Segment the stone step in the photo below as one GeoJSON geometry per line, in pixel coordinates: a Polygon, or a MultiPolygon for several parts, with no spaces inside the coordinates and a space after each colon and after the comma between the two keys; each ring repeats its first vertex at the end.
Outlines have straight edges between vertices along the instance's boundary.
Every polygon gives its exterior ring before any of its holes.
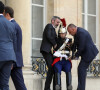
{"type": "MultiPolygon", "coordinates": [[[[24,75],[26,87],[27,87],[27,90],[44,90],[45,81],[46,79],[41,77],[41,75],[33,74],[35,75],[25,75],[27,76],[24,75]]],[[[100,78],[87,78],[86,89],[87,90],[100,90],[100,78]]],[[[65,74],[62,74],[61,79],[62,90],[66,90],[66,79],[65,74]]],[[[77,77],[78,76],[73,76],[72,78],[72,82],[73,90],[76,90],[78,81],[76,80],[78,80],[77,77]]],[[[12,82],[10,78],[10,84],[9,82],[10,86],[10,90],[15,90],[14,87],[13,83],[12,82]]],[[[51,90],[54,90],[52,89],[53,85],[54,84],[51,84],[51,90]]]]}

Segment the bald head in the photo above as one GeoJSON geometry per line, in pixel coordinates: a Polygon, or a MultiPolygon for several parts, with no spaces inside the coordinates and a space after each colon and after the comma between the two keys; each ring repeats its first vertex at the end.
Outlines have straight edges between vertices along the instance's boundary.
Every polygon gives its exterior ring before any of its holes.
{"type": "Polygon", "coordinates": [[[72,28],[76,28],[76,25],[72,24],[69,24],[68,27],[72,28]]]}
{"type": "Polygon", "coordinates": [[[71,34],[73,37],[77,32],[77,27],[73,24],[69,24],[67,28],[67,29],[70,35],[71,34]]]}

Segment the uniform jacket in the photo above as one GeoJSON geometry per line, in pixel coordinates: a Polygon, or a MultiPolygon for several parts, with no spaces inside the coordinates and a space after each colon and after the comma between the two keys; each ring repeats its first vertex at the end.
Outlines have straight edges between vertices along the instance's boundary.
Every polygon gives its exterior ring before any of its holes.
{"type": "MultiPolygon", "coordinates": [[[[62,46],[66,39],[67,38],[63,39],[59,37],[56,39],[57,44],[57,48],[54,50],[56,51],[62,46]]],[[[60,57],[54,57],[54,61],[52,65],[52,66],[59,61],[60,61],[60,57]]],[[[66,45],[65,49],[63,50],[65,51],[69,51],[70,52],[71,48],[71,46],[66,45]]],[[[70,42],[71,44],[71,40],[70,38],[68,44],[70,42]]],[[[65,55],[70,56],[70,53],[65,55]]],[[[70,61],[71,63],[71,60],[70,61]]]]}

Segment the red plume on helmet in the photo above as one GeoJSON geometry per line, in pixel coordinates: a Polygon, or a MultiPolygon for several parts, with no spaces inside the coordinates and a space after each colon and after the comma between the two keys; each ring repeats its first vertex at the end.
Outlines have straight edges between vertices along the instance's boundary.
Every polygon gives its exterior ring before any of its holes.
{"type": "Polygon", "coordinates": [[[66,21],[64,17],[63,19],[61,19],[63,27],[66,27],[66,21]]]}

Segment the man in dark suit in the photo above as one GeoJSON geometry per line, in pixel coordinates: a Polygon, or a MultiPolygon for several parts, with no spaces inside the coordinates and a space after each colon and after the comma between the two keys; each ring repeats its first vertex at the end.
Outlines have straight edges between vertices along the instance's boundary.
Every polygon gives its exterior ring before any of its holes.
{"type": "Polygon", "coordinates": [[[57,34],[56,36],[55,28],[59,25],[60,21],[60,18],[56,16],[52,16],[54,17],[51,19],[51,24],[47,24],[44,30],[43,35],[43,39],[41,44],[40,51],[42,54],[45,60],[48,67],[48,71],[46,80],[45,85],[45,89],[43,90],[50,90],[50,85],[52,80],[53,74],[53,69],[51,65],[53,62],[53,54],[51,53],[51,49],[52,47],[56,48],[57,44],[56,45],[56,40],[57,34]]]}
{"type": "Polygon", "coordinates": [[[69,34],[72,34],[70,35],[74,36],[74,45],[73,43],[74,48],[73,49],[77,48],[77,52],[75,54],[74,59],[77,59],[78,61],[79,56],[81,56],[81,60],[78,67],[78,86],[77,90],[85,90],[86,75],[86,70],[92,61],[97,55],[99,51],[98,50],[94,44],[92,39],[89,33],[89,32],[82,28],[78,27],[77,27],[73,24],[68,25],[68,29],[67,27],[69,34]]]}
{"type": "Polygon", "coordinates": [[[14,61],[15,62],[16,60],[16,54],[15,56],[16,48],[16,37],[15,26],[10,22],[3,16],[4,9],[4,5],[0,0],[0,90],[9,90],[9,85],[8,85],[11,69],[11,67],[14,61]]]}
{"type": "Polygon", "coordinates": [[[16,63],[13,64],[13,67],[11,71],[11,77],[14,83],[16,90],[27,90],[25,85],[24,82],[22,70],[23,64],[22,48],[22,31],[20,27],[14,19],[13,16],[14,18],[14,10],[10,7],[6,6],[5,9],[4,16],[10,21],[14,24],[16,33],[17,40],[17,44],[16,59],[16,63]]]}

